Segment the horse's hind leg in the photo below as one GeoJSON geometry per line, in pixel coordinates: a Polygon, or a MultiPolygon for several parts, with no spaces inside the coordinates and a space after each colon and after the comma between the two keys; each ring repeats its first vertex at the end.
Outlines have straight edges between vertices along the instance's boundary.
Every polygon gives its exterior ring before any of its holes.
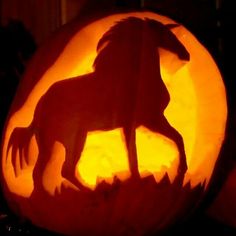
{"type": "Polygon", "coordinates": [[[154,130],[167,137],[175,142],[178,148],[179,154],[179,159],[178,174],[177,178],[179,181],[177,182],[183,181],[185,173],[187,169],[186,156],[185,152],[183,139],[176,129],[175,129],[168,123],[167,119],[163,116],[161,118],[157,120],[157,128],[152,127],[148,127],[152,130],[154,130]]]}
{"type": "Polygon", "coordinates": [[[135,179],[140,178],[140,175],[138,169],[138,162],[137,153],[136,142],[136,138],[135,127],[131,126],[124,127],[123,129],[126,145],[128,153],[129,166],[131,174],[131,177],[135,179]]]}
{"type": "Polygon", "coordinates": [[[84,146],[86,140],[87,132],[82,130],[81,131],[77,131],[76,135],[72,136],[72,137],[69,141],[65,146],[66,151],[65,160],[62,167],[62,176],[65,178],[81,190],[89,190],[77,179],[76,174],[76,165],[81,156],[84,146]]]}
{"type": "Polygon", "coordinates": [[[44,139],[41,140],[37,137],[36,136],[38,147],[39,152],[37,161],[33,171],[33,178],[35,189],[36,190],[45,190],[45,185],[43,175],[44,177],[44,172],[49,161],[51,156],[53,146],[53,142],[51,139],[51,141],[44,139]]]}

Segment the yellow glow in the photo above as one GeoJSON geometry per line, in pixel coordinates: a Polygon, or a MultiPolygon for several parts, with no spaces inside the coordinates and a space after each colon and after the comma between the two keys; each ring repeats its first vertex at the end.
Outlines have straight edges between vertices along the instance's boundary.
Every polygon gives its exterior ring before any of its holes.
{"type": "Polygon", "coordinates": [[[94,188],[98,182],[99,183],[103,180],[111,184],[113,181],[113,177],[116,176],[121,180],[128,179],[129,175],[126,170],[128,169],[128,162],[125,144],[122,139],[122,133],[121,129],[114,129],[116,130],[102,132],[98,131],[88,133],[85,145],[79,162],[78,163],[77,168],[82,182],[89,187],[94,188]]]}
{"type": "MultiPolygon", "coordinates": [[[[190,181],[193,186],[201,182],[209,181],[224,137],[225,125],[227,113],[225,90],[220,74],[213,60],[206,50],[199,43],[184,27],[180,26],[173,29],[173,31],[189,52],[191,56],[190,62],[184,64],[168,52],[161,50],[161,71],[162,77],[170,94],[171,100],[165,111],[165,115],[169,122],[183,136],[186,151],[188,167],[184,183],[190,181]]],[[[92,64],[96,56],[96,44],[103,34],[117,21],[128,16],[147,17],[155,19],[167,24],[174,22],[166,17],[146,12],[113,15],[94,22],[76,33],[54,63],[43,75],[32,90],[23,106],[11,116],[8,122],[4,140],[2,165],[4,178],[11,192],[24,196],[29,196],[33,190],[32,171],[38,155],[38,148],[34,137],[29,145],[30,165],[19,171],[19,177],[15,177],[11,162],[11,148],[7,156],[7,147],[12,131],[17,127],[26,127],[31,123],[35,108],[40,98],[47,90],[53,84],[57,81],[92,72],[92,64]]],[[[93,188],[104,179],[107,183],[112,183],[114,175],[123,180],[129,177],[126,148],[123,141],[120,128],[113,131],[89,133],[86,142],[81,159],[77,164],[78,176],[87,186],[93,188]]],[[[158,182],[167,172],[172,181],[175,177],[178,164],[178,152],[174,143],[166,138],[143,127],[139,127],[136,131],[136,138],[138,155],[139,169],[141,176],[153,174],[158,182]]],[[[54,143],[53,154],[49,163],[54,165],[48,165],[44,173],[45,179],[44,184],[47,191],[52,195],[64,180],[59,173],[64,157],[64,148],[62,144],[54,143]],[[46,176],[50,176],[51,180],[47,183],[46,176]]],[[[27,83],[35,78],[28,78],[23,82],[27,83]]]]}
{"type": "Polygon", "coordinates": [[[171,181],[173,181],[176,175],[176,170],[178,162],[178,152],[175,143],[163,136],[153,132],[142,126],[136,130],[136,141],[138,156],[139,171],[142,177],[148,175],[153,174],[157,182],[163,177],[163,173],[168,173],[171,181]]]}

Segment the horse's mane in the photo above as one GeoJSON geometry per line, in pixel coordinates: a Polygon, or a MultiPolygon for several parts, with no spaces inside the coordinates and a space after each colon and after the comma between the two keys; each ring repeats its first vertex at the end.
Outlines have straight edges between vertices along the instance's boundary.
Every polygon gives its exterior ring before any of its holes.
{"type": "Polygon", "coordinates": [[[140,48],[137,48],[140,46],[139,42],[142,38],[143,28],[146,24],[152,20],[146,19],[142,19],[135,17],[129,17],[121,20],[115,23],[102,37],[99,41],[97,45],[97,52],[98,54],[94,62],[93,66],[95,70],[99,70],[104,71],[111,63],[117,67],[117,69],[123,69],[119,67],[125,63],[129,62],[134,61],[135,58],[138,59],[136,54],[140,53],[140,48]]]}
{"type": "MultiPolygon", "coordinates": [[[[97,47],[97,51],[99,51],[103,46],[106,42],[116,40],[116,36],[118,38],[120,38],[121,35],[123,35],[123,37],[129,37],[135,33],[135,32],[132,31],[136,30],[137,32],[137,26],[141,27],[144,22],[145,21],[141,19],[136,17],[127,17],[129,18],[125,18],[115,23],[103,36],[99,41],[97,47]],[[126,35],[124,34],[125,32],[126,34],[126,35]],[[128,32],[128,36],[127,34],[128,32]]],[[[139,30],[141,29],[140,27],[139,30]]]]}
{"type": "MultiPolygon", "coordinates": [[[[146,46],[148,42],[145,42],[144,37],[148,38],[152,38],[152,34],[158,30],[161,38],[161,31],[170,31],[170,28],[158,21],[147,18],[142,19],[135,17],[129,17],[121,20],[117,22],[106,32],[104,34],[97,44],[97,52],[98,54],[93,64],[95,71],[104,71],[110,66],[108,65],[116,66],[117,69],[122,70],[124,63],[135,63],[135,61],[140,60],[141,52],[141,47],[146,46]]],[[[152,47],[153,52],[157,47],[157,45],[148,45],[148,47],[152,47]]]]}

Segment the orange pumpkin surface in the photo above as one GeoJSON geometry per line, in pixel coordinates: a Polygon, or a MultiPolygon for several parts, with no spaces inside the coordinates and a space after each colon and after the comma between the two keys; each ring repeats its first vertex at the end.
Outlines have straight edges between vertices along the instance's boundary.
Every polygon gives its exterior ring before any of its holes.
{"type": "Polygon", "coordinates": [[[40,50],[32,62],[19,88],[6,125],[2,147],[2,171],[5,195],[12,209],[21,216],[31,220],[34,224],[60,233],[88,235],[142,235],[160,230],[175,222],[178,217],[185,214],[199,202],[207,187],[224,138],[227,111],[225,90],[218,68],[209,54],[190,32],[167,17],[148,12],[134,12],[108,16],[84,25],[79,21],[66,26],[40,50]]]}

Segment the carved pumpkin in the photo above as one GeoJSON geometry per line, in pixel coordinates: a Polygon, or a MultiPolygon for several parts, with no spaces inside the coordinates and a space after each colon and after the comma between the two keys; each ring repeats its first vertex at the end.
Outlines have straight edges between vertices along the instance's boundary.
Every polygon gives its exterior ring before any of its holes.
{"type": "Polygon", "coordinates": [[[58,232],[69,234],[94,235],[140,235],[161,230],[186,213],[198,203],[205,191],[209,181],[223,141],[227,112],[225,90],[220,74],[212,58],[203,46],[182,26],[163,16],[148,12],[111,15],[84,25],[79,22],[66,26],[38,52],[27,72],[19,88],[6,125],[2,148],[2,169],[5,195],[12,209],[22,217],[30,219],[34,224],[58,232]]]}

